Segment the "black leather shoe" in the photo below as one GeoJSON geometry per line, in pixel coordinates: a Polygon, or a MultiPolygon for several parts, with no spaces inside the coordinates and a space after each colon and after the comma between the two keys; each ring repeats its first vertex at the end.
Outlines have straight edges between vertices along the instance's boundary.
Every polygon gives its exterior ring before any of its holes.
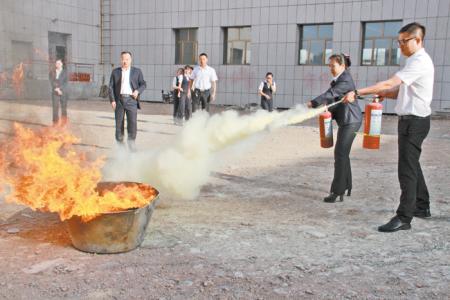
{"type": "Polygon", "coordinates": [[[351,188],[347,190],[347,196],[349,196],[350,198],[351,194],[351,188]]]}
{"type": "Polygon", "coordinates": [[[416,209],[413,214],[414,216],[415,217],[427,219],[425,218],[431,218],[431,213],[429,208],[425,209],[416,209]]]}
{"type": "Polygon", "coordinates": [[[339,197],[339,201],[342,202],[343,202],[343,197],[344,195],[342,194],[340,195],[332,193],[330,195],[324,198],[324,202],[331,203],[335,203],[337,198],[339,197]]]}
{"type": "Polygon", "coordinates": [[[378,227],[378,231],[381,232],[394,232],[400,230],[407,230],[411,229],[411,227],[410,223],[408,223],[402,222],[398,216],[395,216],[387,223],[383,225],[378,227]]]}

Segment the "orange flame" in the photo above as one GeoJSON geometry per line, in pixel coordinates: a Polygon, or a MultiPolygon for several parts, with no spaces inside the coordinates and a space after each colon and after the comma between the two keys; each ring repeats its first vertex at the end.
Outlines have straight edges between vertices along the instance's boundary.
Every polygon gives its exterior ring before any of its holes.
{"type": "Polygon", "coordinates": [[[87,221],[102,213],[125,210],[144,206],[154,199],[157,191],[146,185],[137,185],[131,186],[119,185],[111,191],[104,192],[100,195],[96,188],[101,179],[100,169],[104,163],[104,158],[98,158],[94,160],[87,159],[87,153],[75,150],[74,144],[79,140],[64,128],[58,127],[51,127],[33,131],[16,123],[14,127],[15,133],[13,138],[8,141],[3,141],[2,150],[0,150],[0,186],[10,186],[11,192],[5,199],[10,202],[16,202],[38,210],[58,213],[61,220],[69,219],[73,216],[80,216],[83,220],[87,221]]]}
{"type": "Polygon", "coordinates": [[[12,76],[12,81],[13,87],[17,96],[17,97],[21,97],[23,92],[23,88],[24,70],[24,66],[23,62],[22,62],[15,66],[12,76]]]}

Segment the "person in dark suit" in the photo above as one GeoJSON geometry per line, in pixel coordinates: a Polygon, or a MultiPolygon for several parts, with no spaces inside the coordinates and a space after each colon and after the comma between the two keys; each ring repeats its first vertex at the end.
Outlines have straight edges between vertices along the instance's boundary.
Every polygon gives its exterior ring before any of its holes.
{"type": "Polygon", "coordinates": [[[52,90],[52,98],[53,120],[53,125],[66,125],[68,121],[67,114],[68,88],[68,76],[67,72],[63,67],[63,63],[61,59],[57,59],[55,62],[55,67],[49,74],[49,79],[51,84],[52,90]],[[59,106],[61,106],[61,117],[60,119],[59,112],[59,106]]]}
{"type": "Polygon", "coordinates": [[[114,69],[111,75],[109,87],[110,91],[110,101],[115,113],[115,122],[116,128],[115,137],[117,142],[121,144],[123,143],[124,135],[124,119],[126,114],[127,121],[128,146],[131,151],[135,151],[135,141],[137,133],[137,109],[140,109],[139,95],[146,89],[146,83],[144,80],[142,72],[139,68],[131,67],[132,55],[128,50],[121,53],[121,67],[114,69]]]}
{"type": "MultiPolygon", "coordinates": [[[[330,194],[324,198],[324,202],[334,203],[339,196],[339,201],[343,201],[343,196],[346,190],[349,197],[351,195],[352,183],[352,179],[350,159],[349,155],[354,138],[362,123],[362,113],[357,101],[347,104],[341,103],[330,109],[333,117],[338,125],[338,130],[336,143],[334,151],[334,177],[331,185],[330,194]]],[[[323,105],[327,105],[340,100],[347,92],[355,90],[355,85],[348,69],[351,64],[350,58],[343,54],[334,54],[329,59],[329,66],[333,79],[328,90],[309,102],[308,106],[314,108],[323,105]]]]}
{"type": "Polygon", "coordinates": [[[270,112],[274,111],[273,110],[273,96],[276,92],[276,84],[273,80],[273,73],[269,72],[268,72],[264,81],[261,82],[259,87],[258,89],[258,93],[261,97],[261,108],[270,112]]]}

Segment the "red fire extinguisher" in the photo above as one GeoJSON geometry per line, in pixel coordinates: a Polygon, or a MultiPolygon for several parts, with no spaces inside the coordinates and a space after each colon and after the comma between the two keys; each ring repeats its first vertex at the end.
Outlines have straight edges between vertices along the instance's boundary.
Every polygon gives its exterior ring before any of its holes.
{"type": "Polygon", "coordinates": [[[333,136],[332,119],[332,115],[327,109],[326,111],[320,114],[319,117],[320,140],[320,144],[322,148],[329,148],[333,146],[333,136]]]}
{"type": "Polygon", "coordinates": [[[365,106],[364,136],[363,137],[363,148],[370,149],[379,149],[380,145],[381,124],[382,120],[382,111],[383,107],[381,103],[379,103],[379,98],[375,98],[374,102],[370,103],[365,106]]]}

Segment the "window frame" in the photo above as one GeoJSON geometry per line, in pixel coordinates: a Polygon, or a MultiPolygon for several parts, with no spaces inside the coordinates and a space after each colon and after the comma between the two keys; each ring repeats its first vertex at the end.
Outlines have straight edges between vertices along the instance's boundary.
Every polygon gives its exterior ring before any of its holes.
{"type": "Polygon", "coordinates": [[[385,66],[389,67],[390,66],[399,66],[400,62],[397,64],[393,63],[392,59],[393,55],[394,49],[399,49],[399,47],[393,48],[394,43],[397,43],[397,39],[398,35],[392,36],[384,36],[385,27],[385,23],[400,23],[399,31],[401,28],[403,20],[383,20],[381,21],[372,21],[362,22],[362,36],[360,56],[360,65],[368,67],[369,66],[380,67],[385,66]],[[383,64],[379,65],[376,62],[376,57],[375,44],[377,40],[390,40],[388,52],[389,52],[388,57],[388,63],[383,64]],[[372,37],[366,38],[366,24],[373,24],[376,23],[382,23],[382,36],[372,37]],[[371,55],[370,64],[364,63],[364,50],[370,48],[364,48],[366,41],[371,41],[371,55]]]}
{"type": "Polygon", "coordinates": [[[245,25],[247,26],[237,26],[223,27],[224,37],[224,49],[223,64],[226,65],[251,65],[251,42],[252,44],[251,35],[251,28],[253,28],[249,25],[245,25]],[[240,42],[244,42],[243,56],[244,62],[245,63],[233,63],[233,60],[231,56],[230,59],[230,63],[228,60],[228,46],[230,42],[233,43],[240,42]],[[228,35],[229,37],[228,30],[231,29],[239,29],[238,35],[238,39],[234,40],[228,40],[228,35]],[[243,28],[249,28],[250,30],[250,38],[248,39],[241,39],[241,29],[245,29],[243,28]],[[249,59],[247,53],[250,52],[250,62],[249,59]]]}
{"type": "Polygon", "coordinates": [[[198,48],[198,27],[189,27],[185,28],[174,28],[175,36],[175,65],[193,65],[197,64],[198,48]],[[187,61],[189,62],[184,61],[184,56],[186,44],[191,44],[192,42],[193,46],[192,61],[187,61]],[[182,30],[187,30],[187,34],[188,36],[186,40],[182,40],[180,36],[182,30]],[[191,33],[193,31],[195,31],[195,39],[190,39],[191,33]]]}
{"type": "Polygon", "coordinates": [[[303,66],[324,66],[328,65],[327,60],[327,52],[326,54],[327,46],[326,48],[328,42],[331,42],[331,54],[333,51],[333,47],[332,49],[334,43],[333,39],[334,27],[334,23],[315,23],[311,24],[298,24],[299,34],[299,47],[297,53],[298,57],[297,64],[303,66]],[[311,59],[307,58],[307,63],[301,63],[301,51],[307,48],[303,48],[303,47],[305,41],[309,41],[309,47],[307,50],[309,54],[311,47],[311,41],[322,41],[323,51],[322,60],[322,64],[314,64],[311,59]],[[304,40],[303,35],[303,28],[306,26],[317,26],[317,32],[319,32],[319,26],[331,26],[332,34],[330,38],[321,39],[317,35],[317,39],[312,39],[304,40]]]}

